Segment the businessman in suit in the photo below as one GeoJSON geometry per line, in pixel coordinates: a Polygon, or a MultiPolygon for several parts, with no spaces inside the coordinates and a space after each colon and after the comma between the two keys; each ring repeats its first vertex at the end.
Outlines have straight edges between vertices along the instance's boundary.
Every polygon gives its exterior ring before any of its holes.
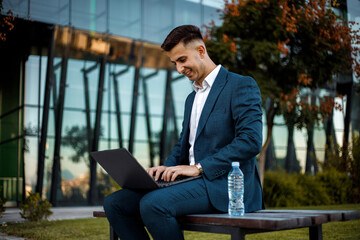
{"type": "Polygon", "coordinates": [[[262,116],[260,91],[254,79],[230,72],[220,65],[216,65],[209,57],[200,31],[196,26],[184,25],[176,28],[170,32],[161,47],[167,54],[179,73],[185,75],[193,84],[194,91],[190,93],[185,102],[183,128],[178,142],[164,165],[151,168],[146,171],[157,180],[173,181],[177,176],[196,176],[201,174],[202,178],[149,192],[124,189],[109,195],[104,202],[104,208],[109,221],[115,231],[121,239],[149,239],[145,226],[154,239],[183,239],[183,234],[175,218],[188,214],[222,212],[227,212],[228,203],[227,176],[233,161],[238,161],[244,174],[245,187],[244,200],[246,212],[251,212],[263,208],[262,191],[255,157],[260,151],[262,143],[262,116]]]}

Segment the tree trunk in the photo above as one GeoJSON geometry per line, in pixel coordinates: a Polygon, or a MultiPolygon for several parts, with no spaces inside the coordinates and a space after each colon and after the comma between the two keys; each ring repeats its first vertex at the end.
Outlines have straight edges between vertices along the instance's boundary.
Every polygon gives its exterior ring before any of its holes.
{"type": "Polygon", "coordinates": [[[318,171],[317,163],[316,161],[316,157],[313,140],[314,130],[313,128],[309,129],[308,130],[307,151],[306,160],[305,173],[313,175],[318,171]]]}
{"type": "Polygon", "coordinates": [[[266,140],[263,146],[262,147],[259,157],[259,171],[261,183],[261,185],[263,185],[264,173],[265,169],[266,155],[266,151],[270,143],[273,128],[275,112],[276,112],[274,106],[274,99],[269,97],[266,101],[266,110],[267,130],[267,135],[266,140]]]}
{"type": "Polygon", "coordinates": [[[285,166],[285,170],[290,173],[293,172],[299,172],[299,167],[297,163],[296,153],[294,143],[293,137],[294,133],[294,126],[290,126],[289,124],[288,129],[288,134],[287,153],[284,164],[285,166]]]}

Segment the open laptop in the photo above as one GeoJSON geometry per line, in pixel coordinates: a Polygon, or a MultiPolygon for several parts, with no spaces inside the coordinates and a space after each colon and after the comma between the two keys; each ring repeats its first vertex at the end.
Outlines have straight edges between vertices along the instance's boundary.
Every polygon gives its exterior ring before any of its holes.
{"type": "Polygon", "coordinates": [[[201,178],[201,175],[194,177],[181,177],[172,182],[156,182],[127,150],[123,148],[118,148],[120,149],[107,150],[95,152],[91,152],[90,155],[94,160],[100,164],[103,168],[122,188],[151,190],[166,187],[199,178],[201,178]]]}

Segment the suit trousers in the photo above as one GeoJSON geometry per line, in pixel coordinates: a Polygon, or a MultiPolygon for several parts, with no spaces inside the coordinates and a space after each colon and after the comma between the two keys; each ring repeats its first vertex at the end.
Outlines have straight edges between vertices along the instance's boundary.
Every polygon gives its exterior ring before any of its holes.
{"type": "Polygon", "coordinates": [[[184,239],[183,233],[179,226],[176,218],[182,216],[189,214],[204,213],[210,213],[219,212],[211,205],[203,179],[202,178],[160,189],[154,190],[149,192],[123,189],[113,193],[105,198],[104,203],[104,209],[109,222],[121,240],[136,240],[150,239],[144,227],[145,225],[154,240],[184,239]]]}

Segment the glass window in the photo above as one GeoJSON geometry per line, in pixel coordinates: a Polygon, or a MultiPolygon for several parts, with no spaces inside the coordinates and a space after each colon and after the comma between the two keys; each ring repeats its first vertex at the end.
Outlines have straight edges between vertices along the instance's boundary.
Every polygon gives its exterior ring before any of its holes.
{"type": "Polygon", "coordinates": [[[37,105],[39,100],[38,101],[39,93],[39,72],[40,56],[36,56],[32,55],[28,58],[26,69],[26,78],[27,78],[25,82],[25,104],[32,104],[37,105]]]}
{"type": "Polygon", "coordinates": [[[171,86],[172,88],[173,99],[174,101],[175,113],[176,117],[182,119],[184,115],[185,103],[185,101],[188,95],[193,91],[192,84],[186,77],[173,81],[171,86]]]}
{"type": "Polygon", "coordinates": [[[77,0],[75,1],[71,1],[72,6],[71,7],[71,24],[77,28],[82,29],[88,30],[96,32],[106,32],[107,28],[106,27],[106,22],[107,14],[106,3],[102,1],[90,0],[77,0]]]}
{"type": "Polygon", "coordinates": [[[63,201],[72,202],[72,204],[81,203],[85,203],[87,200],[87,193],[89,189],[89,159],[87,151],[87,148],[78,148],[81,142],[86,142],[86,139],[82,138],[79,138],[80,143],[79,145],[75,146],[68,145],[63,143],[61,149],[61,184],[62,196],[58,196],[58,200],[59,202],[63,201]]]}
{"type": "Polygon", "coordinates": [[[203,3],[203,8],[204,16],[203,23],[201,24],[208,25],[213,21],[214,21],[215,25],[218,26],[222,23],[222,20],[220,18],[220,13],[219,13],[215,10],[219,9],[223,9],[223,1],[217,0],[204,0],[203,3]]]}
{"type": "Polygon", "coordinates": [[[201,16],[201,8],[200,1],[175,0],[174,12],[175,18],[174,27],[181,25],[189,24],[194,25],[201,27],[202,23],[201,16]]]}
{"type": "MultiPolygon", "coordinates": [[[[41,126],[38,125],[38,121],[39,111],[38,107],[25,107],[24,110],[25,114],[24,123],[27,135],[38,135],[41,129],[41,126]]],[[[41,115],[40,116],[41,118],[41,115]]]]}
{"type": "Polygon", "coordinates": [[[25,182],[25,191],[27,192],[31,191],[35,192],[35,189],[37,181],[37,175],[38,155],[38,138],[36,137],[27,136],[25,139],[26,140],[26,144],[24,156],[25,176],[26,177],[25,182]]]}
{"type": "Polygon", "coordinates": [[[142,115],[137,115],[136,120],[135,136],[135,140],[137,141],[141,140],[143,141],[147,141],[148,139],[147,135],[146,118],[142,115]]]}
{"type": "MultiPolygon", "coordinates": [[[[126,114],[122,113],[121,118],[122,122],[122,128],[123,140],[129,140],[130,132],[130,126],[131,116],[130,114],[126,114]]],[[[125,146],[125,142],[123,142],[124,146],[125,147],[127,148],[128,146],[128,142],[125,146]]]]}
{"type": "Polygon", "coordinates": [[[5,14],[10,10],[13,12],[14,16],[18,16],[17,15],[21,18],[27,18],[28,16],[28,12],[29,8],[28,4],[28,0],[3,0],[3,12],[1,13],[5,14]]]}
{"type": "Polygon", "coordinates": [[[141,0],[121,0],[123,1],[115,0],[109,0],[109,28],[111,34],[127,37],[135,39],[140,39],[141,33],[141,0]]]}
{"type": "Polygon", "coordinates": [[[177,11],[173,6],[173,1],[163,0],[146,0],[148,1],[143,1],[144,5],[144,12],[143,19],[142,23],[144,24],[143,29],[143,39],[150,42],[158,43],[162,43],[167,35],[173,28],[173,24],[174,12],[177,11]]]}
{"type": "Polygon", "coordinates": [[[44,22],[56,24],[61,25],[68,25],[69,23],[69,1],[55,0],[31,0],[30,14],[31,18],[32,19],[44,22]]]}
{"type": "Polygon", "coordinates": [[[142,166],[146,169],[150,167],[149,149],[148,144],[147,142],[138,142],[138,141],[134,143],[134,155],[135,157],[142,166]]]}
{"type": "MultiPolygon", "coordinates": [[[[131,113],[133,90],[134,79],[135,75],[135,67],[131,66],[127,72],[122,75],[118,77],[118,90],[120,97],[121,112],[131,113]]],[[[125,68],[124,65],[120,65],[116,66],[116,72],[123,70],[125,68]]]]}
{"type": "Polygon", "coordinates": [[[283,125],[281,126],[274,126],[273,129],[272,137],[275,149],[276,158],[285,158],[286,154],[286,150],[288,138],[288,130],[287,126],[283,125]]]}
{"type": "MultiPolygon", "coordinates": [[[[166,77],[167,71],[163,70],[160,70],[157,74],[157,75],[153,77],[146,80],[147,92],[149,103],[149,110],[151,115],[163,115],[164,103],[165,95],[166,81],[166,77]]],[[[143,69],[142,72],[144,76],[145,76],[154,72],[156,70],[152,69],[143,69]]]]}

